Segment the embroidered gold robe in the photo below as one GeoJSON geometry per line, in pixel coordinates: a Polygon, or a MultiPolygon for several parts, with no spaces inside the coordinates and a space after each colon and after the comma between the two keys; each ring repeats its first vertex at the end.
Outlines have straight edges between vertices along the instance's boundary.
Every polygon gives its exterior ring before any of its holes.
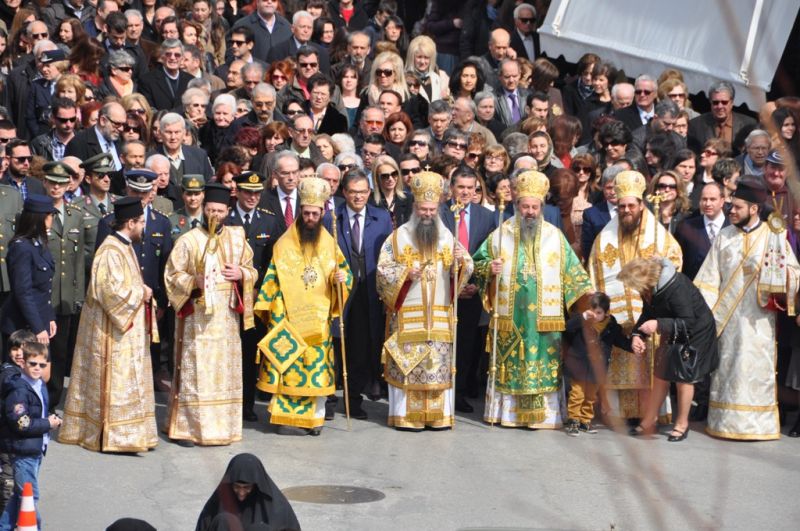
{"type": "MultiPolygon", "coordinates": [[[[588,264],[592,282],[596,290],[605,292],[611,298],[611,312],[626,333],[630,333],[642,311],[642,302],[638,292],[625,288],[616,277],[626,263],[635,258],[649,258],[657,255],[668,258],[679,271],[682,265],[682,250],[672,235],[660,224],[649,210],[644,208],[639,228],[630,235],[623,235],[616,215],[599,233],[593,244],[588,264]]],[[[605,386],[607,398],[613,413],[624,418],[639,418],[644,408],[639,391],[649,390],[652,385],[653,364],[652,353],[649,348],[646,355],[639,356],[614,346],[611,354],[605,386]]]]}
{"type": "Polygon", "coordinates": [[[222,445],[241,440],[242,424],[242,362],[237,290],[241,297],[245,330],[253,327],[252,301],[254,285],[257,273],[252,264],[253,252],[248,244],[242,227],[224,226],[218,234],[215,253],[210,252],[214,244],[207,248],[208,234],[205,228],[199,227],[191,230],[176,240],[165,269],[165,284],[168,298],[176,313],[175,338],[175,370],[168,409],[167,433],[170,439],[188,440],[201,445],[222,445]],[[221,271],[225,263],[238,264],[242,271],[242,279],[237,285],[222,278],[221,271]],[[196,274],[205,275],[204,290],[199,290],[196,285],[196,274]]]}
{"type": "Polygon", "coordinates": [[[338,269],[346,273],[346,281],[342,285],[342,305],[346,303],[353,280],[345,258],[327,230],[323,227],[313,252],[301,246],[296,227],[292,226],[275,244],[272,260],[261,287],[254,311],[268,326],[269,332],[259,344],[260,364],[257,388],[273,394],[269,407],[270,423],[305,428],[314,428],[324,425],[324,408],[326,397],[335,393],[335,381],[331,329],[331,321],[341,314],[334,277],[338,269]]]}
{"type": "Polygon", "coordinates": [[[456,242],[463,251],[457,280],[453,278],[453,236],[437,217],[439,240],[435,257],[424,257],[414,244],[412,221],[396,229],[382,246],[377,269],[377,291],[391,315],[391,336],[385,341],[382,357],[385,378],[389,388],[389,426],[409,428],[436,427],[448,427],[453,425],[452,347],[454,325],[453,310],[453,293],[459,293],[469,280],[473,270],[472,260],[467,251],[456,242]],[[408,280],[408,273],[415,267],[423,268],[422,277],[414,281],[408,280]]]}
{"type": "MultiPolygon", "coordinates": [[[[716,237],[710,250],[694,281],[714,314],[719,342],[719,365],[711,377],[711,382],[707,432],[716,437],[744,440],[761,440],[778,439],[780,435],[776,389],[776,346],[775,311],[764,308],[759,300],[759,273],[769,260],[765,255],[771,230],[763,223],[748,234],[733,225],[722,229],[716,237]]],[[[782,261],[787,273],[787,298],[793,299],[797,292],[800,267],[786,240],[784,231],[782,261]]]]}
{"type": "Polygon", "coordinates": [[[157,436],[150,350],[150,337],[146,325],[146,306],[144,302],[144,285],[137,258],[131,246],[114,235],[104,241],[95,254],[92,266],[91,279],[80,319],[69,386],[64,411],[64,421],[59,434],[59,441],[68,444],[78,444],[90,450],[109,452],[140,452],[156,446],[157,436]]]}

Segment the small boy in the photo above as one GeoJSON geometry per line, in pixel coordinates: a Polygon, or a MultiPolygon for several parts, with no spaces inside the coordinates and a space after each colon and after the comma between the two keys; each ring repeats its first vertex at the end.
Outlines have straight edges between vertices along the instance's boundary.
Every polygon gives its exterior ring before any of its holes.
{"type": "Polygon", "coordinates": [[[625,336],[621,327],[610,313],[610,299],[604,292],[595,292],[590,299],[590,309],[569,319],[562,339],[566,347],[564,363],[565,374],[569,377],[571,386],[568,401],[568,418],[565,429],[568,435],[577,436],[582,432],[590,434],[598,433],[591,423],[594,416],[594,407],[599,387],[597,372],[602,371],[601,376],[606,373],[613,345],[630,351],[630,339],[625,336]]]}
{"type": "MultiPolygon", "coordinates": [[[[22,345],[27,342],[36,342],[36,336],[29,330],[22,330],[12,332],[7,342],[9,350],[7,358],[0,367],[0,404],[10,388],[6,383],[15,375],[19,375],[24,364],[22,345]]],[[[8,441],[10,432],[5,422],[0,422],[0,513],[3,511],[13,492],[14,483],[13,466],[11,460],[11,455],[8,448],[8,441]]],[[[0,417],[4,408],[0,405],[0,417]]]]}
{"type": "Polygon", "coordinates": [[[38,473],[49,442],[49,431],[61,425],[61,419],[56,415],[47,416],[48,408],[48,396],[46,386],[42,379],[42,374],[49,363],[47,346],[40,343],[26,342],[22,347],[24,362],[21,375],[12,376],[8,384],[9,390],[4,402],[4,420],[10,429],[9,450],[12,455],[14,475],[14,492],[0,518],[0,531],[12,530],[16,524],[23,486],[28,482],[33,484],[34,502],[38,505],[39,492],[38,485],[38,473]]]}

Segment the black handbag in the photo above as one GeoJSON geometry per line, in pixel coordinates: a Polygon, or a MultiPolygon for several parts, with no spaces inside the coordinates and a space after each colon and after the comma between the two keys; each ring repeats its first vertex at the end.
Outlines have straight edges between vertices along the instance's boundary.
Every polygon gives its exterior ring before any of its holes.
{"type": "Polygon", "coordinates": [[[667,369],[664,379],[671,381],[686,383],[693,383],[698,381],[698,352],[696,348],[690,345],[690,339],[687,327],[685,321],[681,319],[673,319],[673,331],[668,344],[667,355],[667,369]]]}

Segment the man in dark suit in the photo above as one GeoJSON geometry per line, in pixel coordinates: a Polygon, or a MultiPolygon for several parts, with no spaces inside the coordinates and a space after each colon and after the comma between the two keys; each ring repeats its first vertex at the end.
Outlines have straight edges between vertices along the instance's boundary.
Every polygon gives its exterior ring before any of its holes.
{"type": "Polygon", "coordinates": [[[282,16],[276,12],[277,2],[264,0],[257,0],[257,12],[242,18],[234,24],[234,29],[243,26],[249,27],[253,32],[255,39],[255,44],[252,54],[258,60],[266,61],[271,47],[276,44],[289,40],[292,36],[290,23],[282,16]]]}
{"type": "MultiPolygon", "coordinates": [[[[459,296],[457,337],[455,407],[456,411],[468,413],[474,411],[472,406],[465,397],[471,390],[473,395],[478,391],[480,384],[478,375],[485,337],[478,326],[483,308],[476,283],[470,282],[464,288],[459,296]]],[[[478,181],[475,171],[465,165],[457,167],[451,178],[451,195],[453,199],[440,207],[440,217],[445,225],[470,254],[474,253],[489,236],[496,226],[492,212],[477,204],[472,203],[478,181]],[[459,211],[457,220],[451,208],[455,200],[464,207],[459,211]]]]}
{"type": "MultiPolygon", "coordinates": [[[[353,276],[353,288],[347,301],[344,312],[345,340],[351,416],[358,419],[366,419],[367,415],[362,406],[362,393],[370,393],[370,386],[377,383],[380,377],[380,354],[384,339],[383,305],[378,297],[376,285],[377,262],[383,242],[393,231],[390,214],[385,210],[367,203],[370,193],[369,183],[363,170],[354,169],[345,174],[343,185],[345,203],[335,209],[338,244],[347,261],[353,276]]],[[[323,219],[324,226],[332,233],[332,215],[328,212],[323,219]]],[[[333,412],[328,408],[327,417],[333,412]]]]}
{"type": "Polygon", "coordinates": [[[617,110],[614,113],[615,118],[627,125],[630,130],[633,131],[646,124],[654,117],[654,103],[657,96],[655,81],[649,75],[641,75],[635,80],[634,100],[634,104],[617,110]]]}
{"type": "Polygon", "coordinates": [[[629,169],[626,165],[620,164],[617,164],[605,169],[602,175],[600,183],[603,192],[604,200],[583,211],[583,218],[581,232],[581,249],[584,257],[584,261],[588,260],[593,244],[597,236],[600,232],[616,213],[616,206],[617,200],[614,185],[614,180],[617,174],[625,169],[629,169]]]}
{"type": "Polygon", "coordinates": [[[723,186],[715,181],[702,186],[700,198],[700,210],[703,215],[688,217],[677,225],[675,236],[683,252],[683,263],[682,272],[691,279],[695,277],[705,259],[716,236],[722,228],[730,224],[723,210],[724,202],[723,186]]]}
{"type": "Polygon", "coordinates": [[[539,37],[536,31],[537,23],[537,16],[536,11],[533,5],[526,3],[517,5],[513,13],[515,29],[511,31],[511,39],[510,44],[511,48],[515,50],[518,58],[524,58],[532,62],[538,58],[540,53],[539,42],[539,37]]]}
{"type": "Polygon", "coordinates": [[[520,67],[516,60],[505,59],[500,63],[499,76],[499,83],[501,87],[500,91],[496,95],[496,110],[498,118],[502,121],[505,126],[509,127],[519,122],[525,118],[524,109],[525,104],[528,94],[528,90],[519,86],[520,76],[520,67]]]}
{"type": "MultiPolygon", "coordinates": [[[[237,186],[237,203],[231,210],[224,224],[232,226],[243,226],[247,241],[253,251],[253,264],[258,274],[255,285],[259,289],[272,257],[273,244],[285,230],[280,219],[271,211],[258,207],[264,187],[264,177],[254,172],[247,171],[233,178],[237,186]]],[[[256,326],[248,330],[243,330],[243,322],[239,324],[242,344],[243,420],[253,422],[258,420],[254,406],[258,366],[255,361],[259,341],[267,332],[265,325],[257,319],[256,326]]]]}
{"type": "Polygon", "coordinates": [[[225,63],[217,67],[214,74],[223,80],[227,80],[230,64],[236,60],[240,60],[247,64],[252,63],[260,64],[266,72],[268,66],[267,63],[254,58],[252,54],[255,44],[255,37],[252,30],[249,26],[236,26],[231,32],[229,39],[229,45],[232,55],[225,63]]]}
{"type": "Polygon", "coordinates": [[[297,190],[299,179],[299,160],[297,155],[291,151],[285,150],[277,154],[274,161],[273,177],[277,180],[278,185],[275,189],[262,194],[259,206],[275,213],[281,219],[284,230],[290,226],[299,214],[299,198],[297,190]]]}
{"type": "Polygon", "coordinates": [[[756,120],[748,116],[733,111],[735,92],[733,85],[724,81],[716,82],[709,88],[708,95],[711,105],[711,111],[703,114],[689,121],[688,140],[689,147],[698,153],[702,150],[707,140],[711,138],[722,138],[730,142],[736,155],[743,150],[745,137],[757,126],[756,120]]]}
{"type": "Polygon", "coordinates": [[[101,69],[106,70],[109,65],[109,56],[112,51],[121,50],[126,52],[135,59],[133,70],[133,78],[136,82],[148,73],[149,58],[143,49],[139,44],[132,43],[127,40],[128,17],[123,13],[118,11],[109,14],[106,20],[106,29],[103,35],[102,44],[106,51],[100,62],[101,69]]]}
{"type": "Polygon", "coordinates": [[[27,141],[19,139],[15,139],[8,142],[6,146],[6,157],[9,168],[0,180],[0,184],[8,185],[15,189],[21,195],[23,202],[29,194],[46,194],[42,182],[34,178],[29,178],[30,167],[32,159],[32,152],[27,141]]]}
{"type": "Polygon", "coordinates": [[[153,108],[159,110],[171,110],[181,106],[181,98],[193,76],[181,70],[181,65],[184,51],[182,43],[176,39],[167,39],[162,44],[160,50],[161,65],[141,77],[139,84],[139,91],[148,101],[153,108]]]}
{"type": "Polygon", "coordinates": [[[327,213],[345,203],[344,197],[338,192],[341,181],[342,173],[335,164],[324,162],[317,167],[316,176],[327,181],[331,188],[331,195],[325,205],[324,212],[327,213]]]}
{"type": "Polygon", "coordinates": [[[327,75],[330,74],[330,61],[328,53],[325,49],[318,44],[310,40],[313,32],[314,19],[308,11],[298,11],[293,15],[291,28],[292,36],[281,42],[273,41],[272,45],[267,56],[267,61],[269,63],[289,57],[293,57],[302,46],[308,46],[316,50],[319,61],[319,69],[327,75]]]}
{"type": "Polygon", "coordinates": [[[160,119],[160,130],[163,142],[156,152],[167,157],[170,163],[170,181],[174,186],[179,186],[185,174],[198,174],[203,175],[207,182],[211,180],[213,170],[207,154],[202,148],[184,145],[183,140],[186,128],[185,119],[177,113],[167,113],[160,119]]]}
{"type": "Polygon", "coordinates": [[[116,102],[111,102],[104,105],[99,111],[97,124],[93,127],[85,129],[75,134],[72,140],[66,146],[64,156],[74,156],[84,161],[102,153],[107,153],[112,155],[114,171],[111,175],[112,182],[119,182],[121,173],[122,165],[120,156],[121,152],[121,134],[126,122],[127,115],[122,105],[116,102]]]}
{"type": "MultiPolygon", "coordinates": [[[[171,343],[166,321],[163,316],[168,304],[163,278],[167,260],[172,249],[171,226],[169,219],[151,206],[152,189],[156,175],[147,169],[129,173],[127,181],[127,195],[140,198],[144,208],[145,226],[141,242],[133,243],[133,247],[140,265],[144,282],[153,292],[153,297],[157,302],[158,311],[157,316],[159,331],[163,344],[152,343],[150,349],[154,376],[160,371],[162,365],[161,360],[162,347],[171,343]]],[[[107,236],[113,233],[111,226],[115,215],[111,213],[101,220],[98,227],[95,249],[99,247],[107,236]]],[[[167,347],[167,354],[171,353],[167,347]]]]}

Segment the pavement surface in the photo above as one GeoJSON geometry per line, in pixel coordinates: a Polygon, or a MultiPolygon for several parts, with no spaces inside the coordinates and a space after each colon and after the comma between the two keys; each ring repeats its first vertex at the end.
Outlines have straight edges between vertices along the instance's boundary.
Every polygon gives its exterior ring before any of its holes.
{"type": "MultiPolygon", "coordinates": [[[[131,515],[148,521],[160,530],[193,530],[202,507],[216,487],[232,455],[247,451],[260,457],[273,480],[293,498],[292,505],[304,530],[446,530],[555,529],[563,530],[680,529],[797,529],[800,511],[797,494],[800,489],[800,440],[785,437],[778,441],[754,443],[716,440],[704,434],[697,423],[686,441],[670,444],[664,436],[644,441],[601,428],[598,434],[569,437],[562,431],[507,429],[482,424],[478,413],[458,417],[455,431],[408,433],[386,428],[387,402],[364,402],[370,420],[353,422],[349,432],[343,414],[328,422],[320,437],[280,436],[267,424],[265,404],[257,404],[259,423],[245,423],[243,442],[231,446],[182,448],[162,438],[156,450],[140,455],[97,454],[75,446],[52,443],[40,474],[41,506],[44,530],[101,530],[118,518],[131,515]],[[318,503],[347,498],[374,500],[361,503],[318,503]]],[[[164,395],[159,394],[159,428],[164,423],[164,395]]]]}

